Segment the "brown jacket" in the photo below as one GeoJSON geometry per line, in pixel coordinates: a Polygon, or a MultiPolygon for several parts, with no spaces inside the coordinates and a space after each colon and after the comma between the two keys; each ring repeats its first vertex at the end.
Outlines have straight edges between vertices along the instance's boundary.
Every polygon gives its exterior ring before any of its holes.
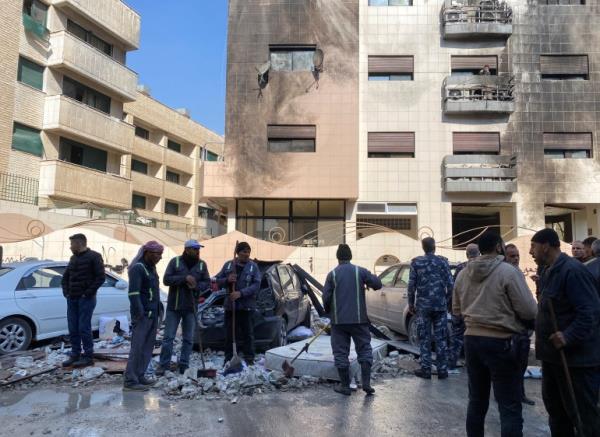
{"type": "Polygon", "coordinates": [[[463,317],[466,325],[465,335],[507,338],[513,334],[527,331],[522,321],[534,320],[537,312],[537,304],[525,282],[525,278],[519,270],[503,261],[504,257],[492,255],[483,255],[467,264],[466,268],[459,273],[454,287],[452,313],[463,317]]]}

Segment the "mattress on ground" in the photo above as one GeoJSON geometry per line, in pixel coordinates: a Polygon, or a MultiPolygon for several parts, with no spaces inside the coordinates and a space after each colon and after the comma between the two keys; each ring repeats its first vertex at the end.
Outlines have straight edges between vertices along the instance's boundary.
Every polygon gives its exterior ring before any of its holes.
{"type": "MultiPolygon", "coordinates": [[[[308,351],[303,353],[292,365],[295,369],[294,376],[300,376],[307,375],[326,379],[339,381],[339,377],[334,366],[334,360],[329,336],[322,335],[313,342],[308,351]]],[[[295,357],[305,344],[311,340],[311,338],[305,340],[293,343],[267,351],[265,355],[265,367],[270,370],[274,370],[281,371],[283,362],[287,360],[289,363],[295,357]]],[[[372,338],[371,343],[373,351],[373,358],[374,362],[378,362],[387,355],[387,342],[372,338]]],[[[351,375],[360,375],[360,369],[353,342],[352,342],[349,356],[351,372],[351,375]]]]}

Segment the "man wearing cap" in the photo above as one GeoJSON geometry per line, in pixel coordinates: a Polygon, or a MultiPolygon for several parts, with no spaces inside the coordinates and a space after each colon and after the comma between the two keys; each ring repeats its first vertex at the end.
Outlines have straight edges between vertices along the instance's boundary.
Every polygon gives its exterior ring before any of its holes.
{"type": "Polygon", "coordinates": [[[151,360],[157,331],[160,290],[159,289],[160,282],[156,269],[156,265],[162,258],[164,247],[155,241],[150,241],[142,246],[128,267],[130,310],[133,330],[131,340],[130,351],[124,378],[124,391],[147,391],[152,382],[145,377],[145,372],[151,360]]]}
{"type": "Polygon", "coordinates": [[[98,290],[105,281],[105,272],[103,260],[101,255],[87,247],[87,237],[83,234],[75,234],[70,237],[70,249],[73,254],[63,275],[62,284],[63,294],[67,300],[67,312],[68,326],[71,344],[71,352],[69,358],[62,363],[62,367],[83,367],[93,365],[93,339],[91,322],[96,303],[96,295],[98,290]],[[81,354],[83,344],[83,357],[81,354]]]}
{"type": "Polygon", "coordinates": [[[169,287],[169,291],[165,323],[165,329],[159,366],[154,373],[159,376],[164,374],[165,370],[168,370],[173,351],[173,343],[180,321],[182,326],[182,339],[183,339],[178,368],[179,372],[183,374],[189,366],[189,358],[192,350],[194,333],[196,322],[195,318],[196,304],[199,294],[210,287],[210,278],[206,263],[200,259],[200,250],[203,246],[197,240],[189,240],[185,242],[183,255],[172,258],[167,267],[163,280],[164,284],[169,287]]]}
{"type": "Polygon", "coordinates": [[[239,242],[235,249],[236,256],[234,260],[226,262],[216,277],[217,284],[222,287],[226,287],[233,283],[234,289],[225,299],[225,323],[226,327],[225,362],[230,361],[233,356],[233,311],[235,311],[236,333],[236,341],[241,341],[245,360],[248,365],[253,365],[255,353],[254,346],[254,322],[253,315],[256,308],[256,294],[259,290],[261,277],[257,264],[250,260],[251,248],[247,242],[239,242]]]}
{"type": "Polygon", "coordinates": [[[542,398],[549,416],[550,431],[553,437],[588,436],[597,436],[600,429],[600,413],[598,406],[600,383],[600,301],[596,284],[592,275],[582,263],[561,252],[559,236],[553,229],[544,229],[539,231],[532,237],[530,253],[537,264],[545,267],[539,281],[538,313],[535,324],[536,358],[542,361],[542,398]],[[560,351],[563,350],[575,398],[571,398],[560,351]],[[575,431],[576,422],[576,410],[582,421],[582,429],[575,431]]]}
{"type": "Polygon", "coordinates": [[[366,286],[378,291],[383,286],[379,278],[371,273],[367,269],[351,264],[352,254],[350,247],[345,244],[339,244],[336,255],[339,265],[328,274],[325,283],[323,293],[323,302],[325,310],[330,314],[331,322],[331,344],[334,357],[334,363],[339,375],[341,384],[333,389],[337,392],[346,395],[350,395],[350,365],[348,357],[350,352],[350,341],[353,340],[361,370],[362,389],[368,395],[372,395],[375,391],[370,384],[372,360],[371,336],[369,329],[370,324],[367,314],[365,291],[366,286]]]}

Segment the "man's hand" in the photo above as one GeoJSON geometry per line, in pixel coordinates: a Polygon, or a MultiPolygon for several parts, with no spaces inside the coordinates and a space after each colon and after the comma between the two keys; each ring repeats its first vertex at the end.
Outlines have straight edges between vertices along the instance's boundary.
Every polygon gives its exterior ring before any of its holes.
{"type": "Polygon", "coordinates": [[[549,339],[553,344],[555,348],[559,350],[563,348],[567,345],[567,343],[563,333],[559,331],[552,334],[549,338],[549,339]]]}
{"type": "Polygon", "coordinates": [[[197,283],[195,279],[192,275],[187,275],[185,279],[186,279],[186,282],[189,288],[195,289],[197,285],[197,283]]]}
{"type": "Polygon", "coordinates": [[[229,296],[231,301],[234,302],[240,298],[241,298],[242,295],[240,291],[232,291],[229,296]]]}
{"type": "Polygon", "coordinates": [[[416,307],[413,305],[409,305],[409,306],[408,310],[409,314],[414,315],[416,312],[416,307]]]}
{"type": "Polygon", "coordinates": [[[233,283],[237,282],[237,277],[236,273],[229,273],[227,277],[227,282],[229,283],[233,283]]]}

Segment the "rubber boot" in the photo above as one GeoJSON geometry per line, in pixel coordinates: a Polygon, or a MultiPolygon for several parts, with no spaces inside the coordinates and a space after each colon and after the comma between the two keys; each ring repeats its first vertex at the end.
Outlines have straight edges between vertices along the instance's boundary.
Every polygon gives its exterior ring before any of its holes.
{"type": "Polygon", "coordinates": [[[362,386],[362,390],[368,395],[372,395],[375,393],[375,389],[371,385],[371,364],[366,362],[361,364],[361,372],[362,386]]]}
{"type": "Polygon", "coordinates": [[[348,368],[343,369],[341,368],[337,368],[340,379],[340,384],[335,387],[334,390],[336,392],[347,396],[351,396],[350,381],[350,373],[348,368]]]}

